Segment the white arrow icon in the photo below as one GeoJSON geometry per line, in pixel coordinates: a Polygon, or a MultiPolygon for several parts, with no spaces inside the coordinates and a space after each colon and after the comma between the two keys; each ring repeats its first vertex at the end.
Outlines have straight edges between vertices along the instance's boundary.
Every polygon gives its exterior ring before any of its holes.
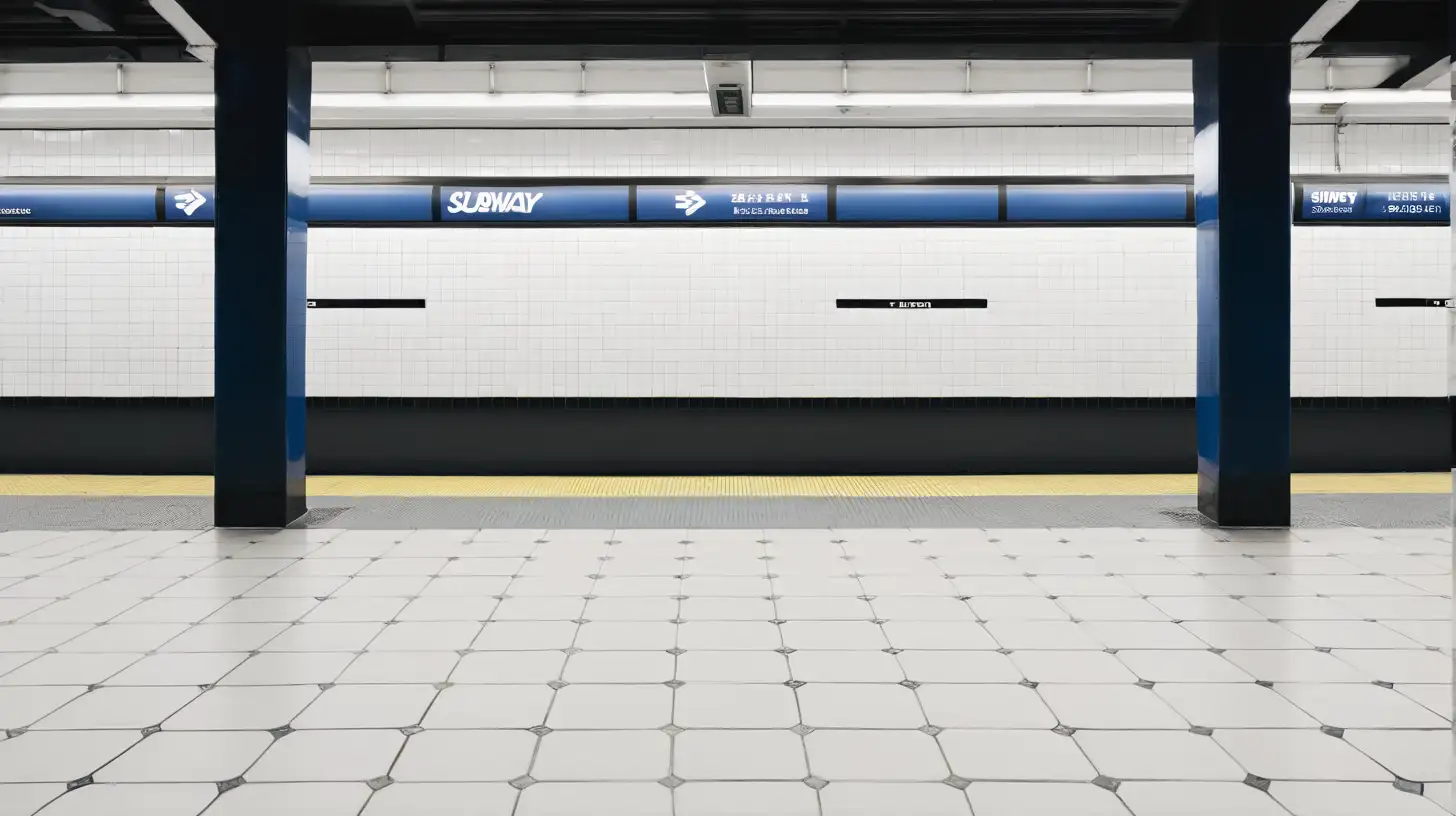
{"type": "Polygon", "coordinates": [[[201,193],[194,189],[189,189],[188,191],[175,195],[174,199],[177,203],[175,204],[176,208],[183,211],[186,216],[192,216],[201,207],[207,203],[207,199],[201,193]]]}
{"type": "Polygon", "coordinates": [[[691,216],[706,204],[705,200],[693,190],[687,190],[682,194],[675,196],[676,208],[684,211],[684,216],[691,216]]]}

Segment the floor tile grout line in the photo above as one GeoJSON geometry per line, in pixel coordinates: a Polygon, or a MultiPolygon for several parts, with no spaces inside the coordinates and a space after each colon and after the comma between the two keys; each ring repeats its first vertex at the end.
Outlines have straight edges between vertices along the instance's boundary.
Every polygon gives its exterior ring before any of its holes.
{"type": "MultiPolygon", "coordinates": [[[[872,614],[874,614],[878,615],[880,613],[876,612],[872,614]]],[[[1419,590],[1420,589],[1417,585],[1417,587],[1414,587],[1419,590]]],[[[777,612],[777,607],[775,607],[776,609],[776,614],[777,612]]]]}
{"type": "MultiPolygon", "coordinates": [[[[680,732],[668,732],[668,765],[666,778],[677,778],[677,748],[680,732]]],[[[670,688],[669,705],[669,725],[676,725],[678,714],[679,693],[681,686],[674,686],[670,688]]],[[[683,584],[685,579],[678,577],[677,583],[674,620],[682,620],[685,591],[683,584]]],[[[673,650],[681,650],[681,624],[673,624],[673,650]]],[[[669,790],[670,809],[675,816],[678,808],[678,787],[669,790]]],[[[673,669],[673,681],[677,682],[677,668],[680,654],[671,654],[673,669]]],[[[690,562],[684,560],[679,562],[684,567],[679,575],[687,575],[687,566],[690,562]]],[[[681,541],[689,541],[689,533],[685,528],[681,533],[681,541]]],[[[688,547],[685,543],[682,547],[682,558],[690,556],[688,547]]],[[[614,529],[612,538],[616,539],[624,530],[614,529]]],[[[573,658],[568,658],[568,666],[573,658]]]]}
{"type": "MultiPolygon", "coordinates": [[[[806,779],[815,776],[815,771],[808,748],[807,734],[797,734],[799,747],[804,759],[806,779]]],[[[774,611],[774,620],[784,620],[780,610],[780,597],[773,577],[768,579],[772,599],[770,603],[774,611]]],[[[797,717],[800,725],[805,725],[802,700],[799,694],[799,688],[791,688],[790,692],[794,700],[797,717]]],[[[763,563],[766,576],[775,574],[769,550],[770,543],[758,545],[765,559],[763,563]]],[[[789,654],[782,654],[786,672],[791,681],[799,679],[794,673],[793,662],[789,654]]],[[[823,789],[814,790],[815,806],[818,814],[823,815],[823,789]]],[[[776,627],[781,649],[788,649],[781,625],[776,627]]],[[[759,541],[771,542],[766,531],[760,531],[759,541]]]]}
{"type": "MultiPolygon", "coordinates": [[[[533,745],[531,756],[528,761],[525,776],[530,777],[535,770],[536,763],[539,759],[541,748],[547,735],[538,735],[533,745]]],[[[541,726],[545,728],[563,688],[553,687],[544,712],[541,719],[541,726]]],[[[564,675],[573,653],[567,650],[566,655],[555,677],[558,682],[563,682],[564,675]]],[[[549,542],[549,531],[545,531],[532,549],[533,556],[543,546],[542,542],[549,542]]],[[[582,624],[577,624],[568,649],[572,649],[580,635],[582,624]]],[[[525,791],[521,789],[517,793],[512,812],[518,810],[525,791]]],[[[502,593],[508,600],[511,585],[518,579],[513,577],[502,593]]],[[[583,597],[580,615],[584,615],[590,601],[583,597]]],[[[597,579],[593,578],[587,592],[587,596],[592,596],[597,579]]],[[[600,552],[604,555],[610,550],[610,545],[603,542],[600,552]]],[[[609,537],[607,541],[613,540],[615,536],[615,529],[606,533],[609,537]]],[[[499,609],[498,605],[493,612],[493,616],[499,609]]],[[[501,603],[507,602],[503,599],[501,603]]]]}

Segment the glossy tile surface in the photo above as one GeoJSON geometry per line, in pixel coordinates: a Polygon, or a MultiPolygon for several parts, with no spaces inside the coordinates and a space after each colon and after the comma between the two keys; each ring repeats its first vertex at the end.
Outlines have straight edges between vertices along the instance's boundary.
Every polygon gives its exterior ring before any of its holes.
{"type": "Polygon", "coordinates": [[[1451,802],[1449,534],[1440,530],[1295,530],[1291,532],[1108,529],[626,530],[308,530],[278,532],[0,532],[0,692],[0,815],[21,816],[143,812],[180,816],[472,814],[476,816],[555,814],[866,816],[897,812],[945,816],[1082,813],[1098,816],[1388,814],[1442,814],[1451,802]]]}

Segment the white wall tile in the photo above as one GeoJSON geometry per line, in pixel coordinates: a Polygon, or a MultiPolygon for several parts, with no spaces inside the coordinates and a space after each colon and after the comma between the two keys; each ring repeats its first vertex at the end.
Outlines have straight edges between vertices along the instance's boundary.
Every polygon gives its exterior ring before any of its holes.
{"type": "MultiPolygon", "coordinates": [[[[320,177],[395,176],[585,176],[812,175],[1089,175],[1190,174],[1192,129],[1184,127],[1108,127],[644,129],[632,130],[323,130],[313,133],[313,170],[320,177]]],[[[207,176],[213,169],[213,132],[202,130],[96,131],[15,131],[0,131],[0,176],[207,176]]],[[[1293,126],[1290,168],[1297,173],[1446,173],[1448,129],[1438,125],[1351,125],[1339,137],[1341,156],[1336,162],[1334,126],[1293,126]]]]}
{"type": "Polygon", "coordinates": [[[0,130],[0,180],[7,177],[207,176],[214,172],[214,133],[209,130],[104,130],[86,131],[64,130],[0,130]]]}
{"type": "Polygon", "coordinates": [[[816,396],[1174,396],[1192,388],[1193,332],[1192,231],[1183,229],[604,229],[333,229],[312,231],[312,295],[426,297],[430,306],[422,312],[313,312],[310,321],[310,389],[331,395],[765,397],[816,396]],[[834,301],[838,298],[988,298],[989,310],[930,311],[837,310],[834,301]]]}
{"type": "Polygon", "coordinates": [[[212,230],[127,227],[0,227],[0,396],[174,396],[211,394],[212,384],[212,230]]]}
{"type": "Polygon", "coordinates": [[[1374,307],[1376,297],[1450,297],[1451,241],[1449,229],[1408,227],[1319,227],[1293,230],[1292,323],[1292,386],[1296,396],[1446,396],[1446,314],[1442,309],[1374,307]]]}
{"type": "MultiPolygon", "coordinates": [[[[425,311],[314,311],[309,314],[309,393],[316,395],[435,396],[1188,396],[1193,393],[1195,298],[1192,230],[1174,228],[1112,229],[319,229],[310,232],[310,295],[314,297],[425,297],[425,311]],[[986,297],[990,309],[923,312],[836,310],[839,297],[986,297]]],[[[212,234],[206,229],[6,227],[0,238],[0,396],[186,396],[212,393],[212,234]]],[[[1374,309],[1375,297],[1445,297],[1450,250],[1444,229],[1323,227],[1294,230],[1293,389],[1298,396],[1441,396],[1445,361],[1443,315],[1439,310],[1374,309]]]]}

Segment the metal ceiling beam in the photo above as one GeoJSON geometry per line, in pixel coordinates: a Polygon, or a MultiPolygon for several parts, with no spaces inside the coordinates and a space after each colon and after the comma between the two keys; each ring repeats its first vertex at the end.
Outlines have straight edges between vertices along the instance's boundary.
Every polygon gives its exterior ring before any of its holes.
{"type": "Polygon", "coordinates": [[[1291,38],[1292,45],[1291,52],[1292,60],[1296,62],[1311,57],[1320,46],[1324,38],[1355,7],[1359,0],[1327,0],[1318,8],[1291,38]]]}
{"type": "Polygon", "coordinates": [[[1310,58],[1329,57],[1399,57],[1423,51],[1429,47],[1429,43],[1418,41],[1373,40],[1367,41],[1325,40],[1310,58]]]}
{"type": "Polygon", "coordinates": [[[216,42],[200,24],[175,0],[148,0],[151,6],[187,43],[187,51],[201,62],[212,64],[216,49],[216,42]]]}
{"type": "Polygon", "coordinates": [[[34,0],[34,7],[53,17],[67,19],[84,32],[115,32],[120,26],[120,16],[112,3],[107,0],[34,0]]]}
{"type": "Polygon", "coordinates": [[[462,61],[460,57],[451,57],[447,47],[436,45],[411,45],[409,46],[314,46],[308,49],[312,58],[316,62],[431,62],[462,61]]]}
{"type": "Polygon", "coordinates": [[[517,58],[559,58],[605,56],[660,57],[659,49],[671,49],[670,57],[692,59],[722,53],[746,43],[756,47],[815,48],[825,58],[841,58],[834,48],[886,47],[896,49],[899,57],[917,57],[916,47],[968,49],[980,45],[1019,44],[1023,50],[1042,43],[1078,45],[1078,57],[1160,37],[1181,0],[1043,0],[1039,2],[943,0],[581,0],[397,0],[390,4],[336,0],[314,0],[298,4],[304,20],[304,42],[312,46],[474,45],[514,52],[517,58]]]}
{"type": "MultiPolygon", "coordinates": [[[[726,40],[709,45],[661,43],[555,44],[548,43],[448,44],[440,47],[442,61],[567,61],[628,59],[641,60],[699,60],[725,54],[741,55],[745,58],[782,61],[919,59],[934,60],[1033,60],[1188,59],[1191,55],[1190,43],[1100,42],[1042,42],[1018,44],[997,43],[985,45],[907,42],[768,44],[726,40]]],[[[382,47],[339,45],[311,47],[317,59],[349,60],[358,59],[381,59],[377,57],[358,57],[353,54],[378,54],[382,47]]],[[[407,49],[396,47],[389,50],[414,51],[413,47],[407,49]]]]}
{"type": "MultiPolygon", "coordinates": [[[[658,0],[560,0],[581,14],[563,12],[561,3],[528,0],[292,0],[287,3],[259,3],[290,29],[290,42],[311,48],[320,60],[480,60],[700,59],[726,53],[778,60],[909,59],[1023,59],[1084,60],[1189,58],[1194,43],[1218,36],[1206,24],[1222,0],[1118,0],[972,3],[962,0],[727,0],[717,3],[658,0]],[[656,13],[635,21],[621,16],[635,7],[656,13]]],[[[1276,42],[1326,29],[1313,56],[1393,56],[1417,53],[1437,29],[1422,6],[1393,15],[1376,9],[1392,3],[1362,3],[1337,26],[1333,11],[1348,12],[1355,0],[1266,0],[1255,36],[1276,42]]],[[[88,48],[174,47],[178,32],[192,45],[204,47],[229,35],[217,22],[220,0],[155,0],[152,4],[172,25],[168,27],[142,3],[143,14],[126,16],[122,31],[84,32],[41,16],[27,0],[0,0],[23,5],[28,16],[24,29],[0,23],[0,62],[37,49],[74,48],[78,60],[88,48]],[[178,8],[197,29],[180,22],[166,7],[178,8]]]]}
{"type": "MultiPolygon", "coordinates": [[[[1039,24],[1053,18],[1074,19],[1095,23],[1116,19],[1133,19],[1154,24],[1175,17],[1183,0],[1057,0],[1026,3],[1014,1],[965,2],[961,0],[717,0],[713,2],[699,0],[523,0],[392,0],[393,5],[408,4],[422,20],[449,23],[490,23],[518,19],[603,20],[623,19],[642,24],[678,20],[748,19],[763,21],[786,19],[801,21],[835,19],[902,18],[906,16],[973,23],[1011,19],[1039,24]]],[[[326,5],[341,0],[321,0],[326,5]]]]}
{"type": "MultiPolygon", "coordinates": [[[[1237,0],[1189,0],[1168,32],[1170,37],[1178,41],[1197,42],[1226,41],[1231,37],[1238,41],[1265,43],[1288,41],[1318,10],[1325,0],[1279,0],[1258,4],[1258,11],[1250,11],[1245,15],[1247,24],[1234,31],[1221,30],[1229,14],[1229,7],[1237,0]]],[[[1245,0],[1246,5],[1253,6],[1252,0],[1245,0]]]]}
{"type": "Polygon", "coordinates": [[[1395,71],[1380,84],[1380,88],[1401,89],[1424,89],[1441,76],[1450,70],[1449,49],[1433,46],[1411,55],[1407,63],[1395,71]]]}
{"type": "Polygon", "coordinates": [[[165,48],[114,44],[110,45],[99,45],[56,47],[36,46],[0,47],[0,64],[43,63],[93,63],[97,62],[114,63],[142,61],[157,62],[182,62],[188,57],[179,47],[168,52],[165,48]]]}

